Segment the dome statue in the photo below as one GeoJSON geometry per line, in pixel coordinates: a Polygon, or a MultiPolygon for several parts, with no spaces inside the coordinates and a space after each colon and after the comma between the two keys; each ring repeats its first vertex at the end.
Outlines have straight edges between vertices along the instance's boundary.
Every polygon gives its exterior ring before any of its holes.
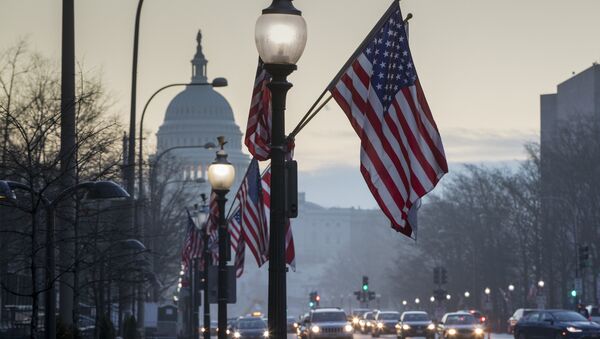
{"type": "MultiPolygon", "coordinates": [[[[164,120],[157,133],[157,155],[174,146],[190,146],[203,145],[209,142],[215,143],[218,136],[224,136],[227,142],[226,149],[229,155],[228,160],[234,165],[236,172],[236,181],[231,190],[235,193],[249,162],[249,156],[242,152],[242,133],[235,121],[233,111],[227,100],[210,85],[204,86],[187,86],[171,100],[167,108],[164,120]]],[[[215,158],[215,150],[209,150],[198,148],[189,148],[187,149],[176,149],[170,152],[183,164],[184,170],[182,177],[188,179],[206,179],[206,170],[215,158]]],[[[194,57],[191,61],[192,67],[191,83],[207,83],[207,61],[202,50],[202,35],[200,30],[197,35],[197,48],[194,57]]],[[[203,188],[206,193],[210,188],[207,182],[203,188]]]]}

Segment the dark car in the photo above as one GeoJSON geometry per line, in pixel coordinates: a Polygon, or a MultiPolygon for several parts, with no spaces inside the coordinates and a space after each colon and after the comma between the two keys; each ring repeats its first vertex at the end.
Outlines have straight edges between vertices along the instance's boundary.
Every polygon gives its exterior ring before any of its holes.
{"type": "Polygon", "coordinates": [[[374,323],[374,319],[375,313],[373,312],[367,312],[363,314],[363,318],[359,321],[360,330],[363,334],[370,333],[373,325],[374,323]]]}
{"type": "Polygon", "coordinates": [[[514,333],[514,328],[516,324],[523,316],[527,315],[532,312],[537,311],[536,309],[526,309],[520,308],[522,309],[517,309],[514,313],[508,320],[508,331],[509,335],[514,333]]]}
{"type": "Polygon", "coordinates": [[[234,323],[231,329],[231,336],[235,339],[263,339],[268,338],[269,334],[267,330],[267,325],[265,321],[261,318],[257,317],[241,317],[234,323]]]}
{"type": "Polygon", "coordinates": [[[353,339],[353,328],[347,320],[345,312],[338,308],[324,308],[311,311],[304,325],[305,329],[301,338],[308,339],[332,338],[347,339],[353,339]]]}
{"type": "Polygon", "coordinates": [[[408,311],[401,314],[400,321],[396,328],[396,332],[398,339],[403,339],[409,337],[425,337],[428,339],[434,339],[435,337],[436,328],[428,314],[426,312],[418,311],[408,311]]]}
{"type": "Polygon", "coordinates": [[[297,323],[295,317],[291,316],[288,316],[287,319],[287,332],[290,333],[296,333],[296,329],[297,323]]]}
{"type": "Polygon", "coordinates": [[[372,336],[377,337],[383,334],[396,334],[396,326],[400,320],[400,313],[393,311],[381,311],[376,314],[375,319],[375,325],[372,329],[372,336]]]}
{"type": "Polygon", "coordinates": [[[481,324],[480,320],[469,313],[461,312],[456,313],[448,313],[444,315],[438,325],[437,331],[442,339],[468,338],[477,339],[484,338],[485,333],[484,328],[481,324]]]}
{"type": "Polygon", "coordinates": [[[565,310],[538,310],[530,313],[519,320],[514,329],[514,336],[518,339],[555,338],[600,338],[600,325],[587,319],[577,312],[565,310]]]}

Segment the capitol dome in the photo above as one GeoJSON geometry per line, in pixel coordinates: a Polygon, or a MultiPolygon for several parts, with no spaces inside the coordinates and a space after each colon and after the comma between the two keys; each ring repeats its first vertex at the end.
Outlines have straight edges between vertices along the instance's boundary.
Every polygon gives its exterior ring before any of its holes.
{"type": "MultiPolygon", "coordinates": [[[[210,85],[204,86],[187,86],[171,100],[167,108],[164,120],[157,133],[157,155],[173,147],[202,145],[208,142],[216,143],[216,137],[223,135],[228,143],[225,148],[229,155],[228,159],[234,165],[236,172],[236,183],[232,189],[235,193],[249,162],[249,157],[242,152],[242,133],[235,121],[233,111],[227,100],[210,85]]],[[[184,165],[183,178],[190,179],[206,178],[206,169],[215,158],[215,150],[208,150],[197,148],[186,148],[169,151],[184,165]]],[[[191,61],[192,65],[192,76],[191,83],[207,84],[207,61],[202,50],[202,34],[198,31],[196,53],[191,61]]]]}

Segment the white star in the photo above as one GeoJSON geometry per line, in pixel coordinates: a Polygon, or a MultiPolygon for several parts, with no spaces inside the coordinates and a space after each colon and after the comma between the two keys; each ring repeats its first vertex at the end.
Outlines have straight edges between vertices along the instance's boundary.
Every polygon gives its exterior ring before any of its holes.
{"type": "Polygon", "coordinates": [[[384,74],[382,73],[380,73],[378,77],[382,79],[384,78],[384,74]]]}
{"type": "Polygon", "coordinates": [[[368,55],[372,53],[370,52],[372,52],[370,48],[367,48],[366,50],[366,54],[368,54],[368,55]]]}
{"type": "Polygon", "coordinates": [[[407,65],[407,66],[410,70],[413,66],[411,62],[410,61],[407,65]]]}
{"type": "Polygon", "coordinates": [[[384,62],[383,62],[379,65],[382,67],[386,67],[386,63],[384,62]]]}
{"type": "Polygon", "coordinates": [[[379,53],[379,49],[376,49],[375,51],[375,55],[378,55],[379,53]]]}
{"type": "Polygon", "coordinates": [[[384,51],[384,56],[387,57],[389,56],[389,52],[387,50],[385,53],[384,51]]]}
{"type": "Polygon", "coordinates": [[[376,87],[379,91],[380,90],[382,89],[382,85],[381,84],[377,84],[376,87]]]}
{"type": "Polygon", "coordinates": [[[408,56],[408,52],[406,51],[404,51],[403,54],[403,56],[408,56]]]}
{"type": "Polygon", "coordinates": [[[399,39],[400,42],[403,42],[405,40],[404,37],[405,36],[401,36],[399,39]]]}
{"type": "Polygon", "coordinates": [[[391,42],[389,41],[387,41],[385,45],[387,46],[385,47],[390,47],[391,46],[391,42]]]}

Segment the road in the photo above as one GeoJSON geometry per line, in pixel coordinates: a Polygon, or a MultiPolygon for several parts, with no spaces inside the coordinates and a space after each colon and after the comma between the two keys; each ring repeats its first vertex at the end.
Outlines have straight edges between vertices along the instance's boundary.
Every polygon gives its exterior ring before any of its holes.
{"type": "MultiPolygon", "coordinates": [[[[492,334],[492,335],[490,339],[511,339],[515,338],[511,335],[505,334],[492,334]]],[[[371,335],[355,334],[353,339],[372,339],[371,335]]],[[[397,337],[393,336],[384,336],[386,335],[379,337],[382,339],[394,339],[397,337]]],[[[292,334],[288,334],[287,339],[296,339],[296,335],[292,334]]]]}

